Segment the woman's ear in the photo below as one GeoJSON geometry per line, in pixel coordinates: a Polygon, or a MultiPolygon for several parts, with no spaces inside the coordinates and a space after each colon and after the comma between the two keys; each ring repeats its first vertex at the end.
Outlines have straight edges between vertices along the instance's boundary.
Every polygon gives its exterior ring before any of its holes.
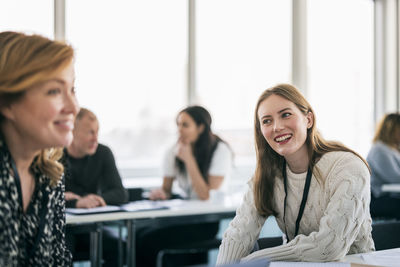
{"type": "Polygon", "coordinates": [[[310,111],[309,111],[306,116],[307,122],[307,129],[309,129],[313,126],[314,122],[314,117],[312,112],[310,111]]]}
{"type": "Polygon", "coordinates": [[[198,127],[198,132],[199,134],[203,133],[205,126],[204,128],[204,124],[200,124],[198,127]]]}
{"type": "Polygon", "coordinates": [[[10,120],[14,119],[14,114],[13,114],[11,105],[5,105],[4,107],[0,108],[0,114],[5,118],[10,120]]]}

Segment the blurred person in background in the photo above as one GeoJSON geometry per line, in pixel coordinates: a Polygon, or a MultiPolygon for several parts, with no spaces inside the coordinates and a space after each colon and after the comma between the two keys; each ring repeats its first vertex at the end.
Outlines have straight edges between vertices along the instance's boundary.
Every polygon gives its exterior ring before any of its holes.
{"type": "MultiPolygon", "coordinates": [[[[211,127],[212,120],[210,113],[202,106],[189,106],[178,113],[176,121],[178,129],[179,137],[177,141],[166,153],[163,165],[163,184],[161,188],[151,191],[149,198],[153,200],[164,200],[172,198],[172,184],[176,181],[185,199],[193,199],[208,200],[212,191],[224,190],[228,182],[232,166],[233,154],[228,144],[212,132],[211,127]]],[[[140,230],[137,235],[137,266],[155,266],[157,254],[161,249],[171,246],[211,239],[215,237],[219,228],[219,222],[178,225],[147,227],[140,230]]],[[[193,256],[185,258],[181,256],[181,263],[175,262],[169,264],[194,264],[201,263],[207,260],[207,253],[197,259],[193,256]]]]}
{"type": "Polygon", "coordinates": [[[371,198],[371,204],[370,208],[372,217],[387,217],[400,219],[400,193],[396,193],[382,192],[382,185],[395,183],[400,184],[400,113],[391,113],[385,115],[379,123],[376,130],[372,146],[367,157],[367,160],[371,169],[371,189],[372,193],[371,198]]]}
{"type": "MultiPolygon", "coordinates": [[[[81,108],[76,118],[73,133],[74,138],[72,142],[65,150],[65,163],[67,167],[66,176],[66,193],[67,207],[78,208],[93,208],[108,205],[120,205],[128,202],[128,195],[123,185],[111,150],[106,146],[98,143],[99,121],[93,112],[85,108],[81,108]]],[[[118,262],[118,235],[111,229],[107,227],[103,227],[103,255],[105,262],[104,266],[116,266],[118,262]]],[[[89,233],[74,234],[67,228],[67,238],[69,246],[74,256],[78,252],[84,251],[89,253],[90,245],[90,240],[89,233]]]]}
{"type": "Polygon", "coordinates": [[[163,184],[161,188],[151,191],[150,195],[150,199],[155,200],[162,200],[169,199],[171,196],[173,182],[176,181],[183,194],[183,198],[205,200],[209,199],[211,190],[219,190],[224,188],[228,182],[229,177],[232,165],[232,154],[229,145],[219,137],[211,132],[211,117],[209,113],[205,108],[198,106],[190,106],[179,112],[177,119],[177,125],[179,133],[179,139],[166,153],[163,166],[163,184]]]}

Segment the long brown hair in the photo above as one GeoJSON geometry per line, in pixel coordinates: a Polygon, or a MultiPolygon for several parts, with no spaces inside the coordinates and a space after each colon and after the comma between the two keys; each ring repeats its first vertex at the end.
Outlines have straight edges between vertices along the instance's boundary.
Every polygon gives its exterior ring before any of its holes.
{"type": "MultiPolygon", "coordinates": [[[[218,136],[213,133],[211,129],[212,119],[210,113],[202,106],[195,105],[193,106],[189,106],[179,112],[177,118],[180,114],[184,113],[188,114],[195,122],[198,127],[202,125],[204,128],[202,132],[198,137],[194,145],[193,155],[194,155],[200,171],[206,183],[208,184],[208,172],[210,168],[211,164],[212,157],[217,147],[219,142],[223,142],[230,148],[228,144],[218,136]]],[[[184,162],[177,157],[175,159],[175,163],[180,173],[186,173],[186,168],[184,162]]]]}
{"type": "Polygon", "coordinates": [[[389,113],[384,116],[378,124],[377,127],[373,141],[374,142],[380,141],[391,147],[396,148],[394,149],[399,150],[399,145],[398,138],[396,135],[400,133],[400,115],[399,113],[389,113]]]}
{"type": "MultiPolygon", "coordinates": [[[[0,109],[21,99],[26,91],[38,84],[47,80],[52,75],[59,72],[69,64],[73,60],[74,54],[72,47],[62,42],[54,41],[38,35],[27,35],[22,33],[12,32],[0,32],[0,109]]],[[[62,154],[62,148],[42,149],[34,164],[46,175],[50,178],[50,182],[53,186],[57,184],[63,172],[63,165],[58,162],[62,154]]],[[[0,124],[5,119],[0,112],[0,124]]]]}
{"type": "Polygon", "coordinates": [[[345,151],[354,153],[357,156],[368,166],[367,162],[357,153],[338,142],[330,141],[325,140],[318,131],[316,127],[316,121],[315,114],[311,106],[300,92],[293,86],[289,84],[279,84],[264,91],[259,98],[256,106],[254,120],[256,156],[257,160],[254,178],[254,192],[255,204],[258,212],[263,216],[278,215],[277,211],[273,207],[273,195],[275,178],[282,178],[282,169],[284,157],[275,152],[269,145],[262,134],[258,114],[258,110],[261,103],[271,95],[278,95],[294,103],[305,116],[311,111],[314,118],[312,126],[307,131],[307,135],[306,142],[310,161],[309,166],[316,175],[318,172],[314,167],[320,157],[327,152],[336,151],[345,151]]]}

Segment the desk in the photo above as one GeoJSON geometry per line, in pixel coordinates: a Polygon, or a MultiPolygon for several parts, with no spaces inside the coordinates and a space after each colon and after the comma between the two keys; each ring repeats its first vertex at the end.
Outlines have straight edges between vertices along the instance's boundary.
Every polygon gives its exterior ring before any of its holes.
{"type": "Polygon", "coordinates": [[[340,266],[345,265],[353,267],[357,267],[396,266],[396,267],[400,266],[399,261],[400,263],[400,248],[395,248],[397,249],[392,249],[377,251],[366,253],[349,255],[345,256],[339,263],[337,262],[271,262],[270,267],[306,267],[308,266],[313,267],[336,266],[340,266]]]}
{"type": "Polygon", "coordinates": [[[345,258],[341,261],[347,262],[354,264],[366,264],[374,266],[400,266],[400,248],[396,248],[394,249],[383,250],[366,253],[349,255],[345,256],[345,258]],[[390,265],[390,261],[392,264],[396,262],[396,265],[390,265]],[[368,257],[363,257],[366,255],[368,257]]]}
{"type": "Polygon", "coordinates": [[[396,193],[400,193],[400,183],[396,183],[398,184],[386,184],[382,185],[382,189],[381,187],[382,192],[389,192],[396,193]]]}
{"type": "MultiPolygon", "coordinates": [[[[125,221],[128,233],[127,240],[127,265],[130,267],[135,266],[135,233],[137,224],[141,224],[145,225],[147,220],[155,220],[152,222],[184,224],[191,222],[204,222],[217,221],[226,218],[231,218],[235,216],[236,209],[239,205],[240,199],[227,196],[219,201],[204,201],[196,200],[182,201],[182,204],[178,205],[172,205],[169,209],[145,211],[133,212],[117,212],[97,214],[87,215],[75,215],[67,214],[66,219],[66,224],[87,223],[100,223],[110,221],[125,221]]],[[[93,244],[96,246],[98,251],[101,242],[97,242],[93,244]]]]}

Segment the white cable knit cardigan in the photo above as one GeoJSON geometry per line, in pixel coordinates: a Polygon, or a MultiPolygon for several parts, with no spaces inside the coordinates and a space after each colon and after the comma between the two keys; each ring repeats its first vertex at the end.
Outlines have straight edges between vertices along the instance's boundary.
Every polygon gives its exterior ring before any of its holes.
{"type": "MultiPolygon", "coordinates": [[[[288,186],[288,191],[286,213],[287,233],[291,241],[280,246],[257,251],[249,255],[258,237],[266,218],[259,215],[255,207],[252,187],[253,183],[249,181],[249,188],[240,206],[237,210],[235,218],[231,221],[228,228],[224,234],[217,260],[217,265],[229,263],[239,260],[245,261],[263,258],[267,258],[274,261],[310,261],[321,262],[338,260],[348,254],[368,252],[374,250],[374,245],[371,234],[371,218],[369,209],[370,199],[370,173],[364,162],[352,153],[348,152],[329,152],[322,156],[316,165],[313,174],[309,193],[303,216],[300,223],[299,234],[293,239],[296,221],[304,188],[306,173],[294,174],[287,166],[288,186]],[[317,168],[325,182],[318,181],[314,174],[317,168]]],[[[276,178],[274,193],[274,205],[279,214],[276,219],[281,230],[285,233],[285,226],[283,220],[284,197],[285,197],[283,182],[282,178],[276,178]]]]}

